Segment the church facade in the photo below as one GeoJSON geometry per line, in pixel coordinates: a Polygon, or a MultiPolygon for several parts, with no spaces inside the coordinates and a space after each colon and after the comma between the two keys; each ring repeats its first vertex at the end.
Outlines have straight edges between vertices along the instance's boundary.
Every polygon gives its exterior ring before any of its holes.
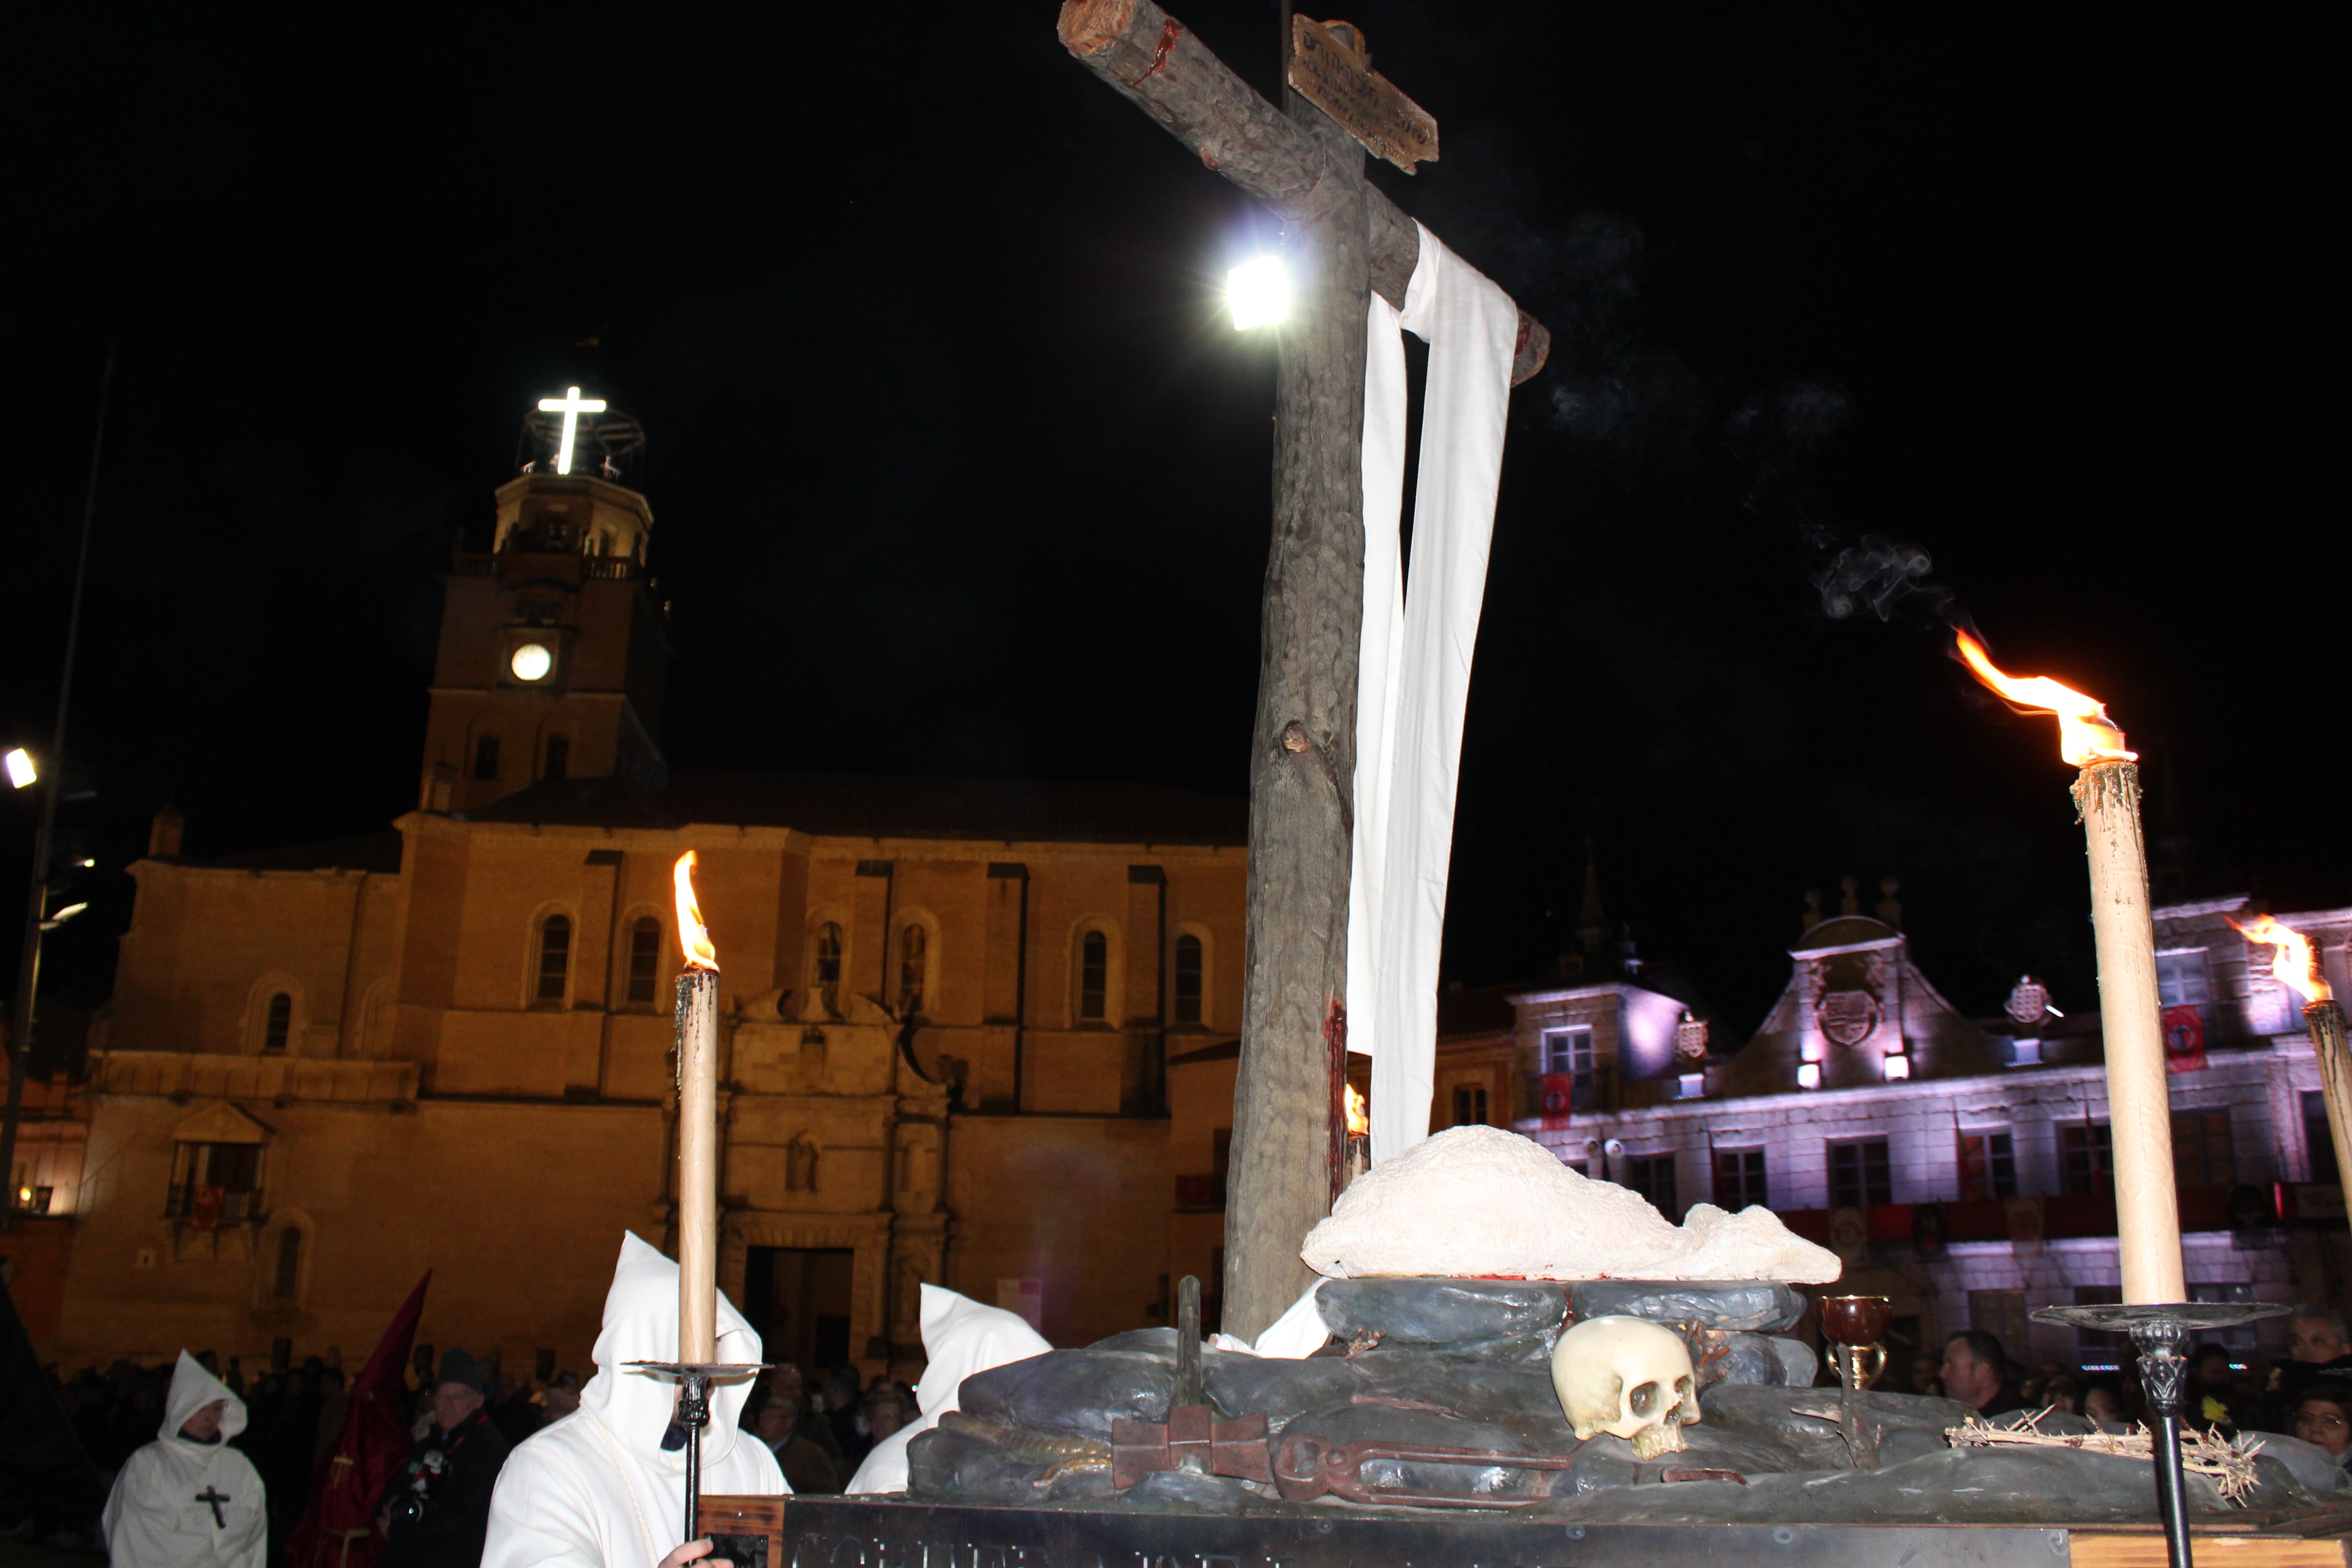
{"type": "Polygon", "coordinates": [[[109,1007],[94,1027],[58,1330],[42,1352],[69,1365],[209,1346],[247,1359],[366,1350],[417,1278],[433,1271],[422,1339],[583,1369],[624,1229],[672,1246],[675,1105],[671,996],[679,964],[670,867],[689,847],[720,965],[724,1024],[721,1283],[783,1358],[876,1368],[919,1357],[919,1285],[933,1281],[1021,1311],[1062,1343],[1168,1319],[1171,1194],[1167,1060],[1238,1033],[1246,858],[1246,805],[1156,787],[674,772],[660,747],[665,617],[645,575],[653,513],[606,456],[589,474],[542,458],[499,489],[490,550],[457,557],[450,571],[415,809],[378,835],[201,862],[183,855],[177,816],[159,816],[109,1007]]]}

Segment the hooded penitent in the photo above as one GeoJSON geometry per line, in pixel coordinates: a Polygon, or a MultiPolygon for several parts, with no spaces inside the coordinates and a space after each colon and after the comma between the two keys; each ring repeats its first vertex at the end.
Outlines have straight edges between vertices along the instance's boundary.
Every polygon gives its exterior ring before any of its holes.
{"type": "Polygon", "coordinates": [[[926,1371],[916,1391],[920,1415],[875,1446],[845,1489],[849,1494],[883,1493],[906,1490],[908,1476],[907,1447],[913,1438],[935,1426],[940,1415],[959,1408],[960,1387],[965,1377],[1049,1352],[1053,1346],[1023,1318],[1005,1310],[985,1306],[952,1291],[926,1283],[921,1288],[920,1327],[927,1357],[926,1371]]]}
{"type": "Polygon", "coordinates": [[[159,1437],[137,1450],[125,1464],[108,1498],[102,1521],[113,1568],[264,1568],[267,1555],[267,1514],[262,1479],[248,1460],[226,1441],[246,1428],[247,1415],[243,1401],[184,1351],[173,1373],[159,1437]],[[203,1407],[218,1401],[223,1405],[217,1437],[205,1443],[180,1435],[181,1429],[203,1407]]]}
{"type": "MultiPolygon", "coordinates": [[[[598,1370],[581,1394],[581,1409],[532,1435],[509,1457],[494,1493],[481,1568],[650,1568],[684,1542],[685,1452],[663,1447],[677,1403],[675,1380],[631,1367],[631,1362],[673,1362],[678,1354],[678,1270],[676,1264],[632,1233],[625,1236],[593,1355],[598,1370]]],[[[738,1425],[753,1380],[747,1376],[713,1387],[710,1419],[702,1438],[702,1490],[710,1495],[774,1495],[790,1490],[772,1453],[759,1441],[740,1439],[738,1425]]],[[[717,1358],[722,1363],[754,1363],[761,1360],[760,1338],[723,1295],[719,1301],[717,1358]]]]}

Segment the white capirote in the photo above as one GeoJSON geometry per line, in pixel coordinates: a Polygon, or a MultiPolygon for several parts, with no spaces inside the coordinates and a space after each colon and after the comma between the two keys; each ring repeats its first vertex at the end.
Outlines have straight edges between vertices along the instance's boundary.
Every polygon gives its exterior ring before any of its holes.
{"type": "MultiPolygon", "coordinates": [[[[675,1263],[633,1233],[625,1234],[593,1356],[598,1371],[582,1391],[580,1409],[531,1435],[509,1456],[496,1485],[480,1568],[652,1568],[684,1542],[685,1453],[662,1447],[674,1415],[677,1384],[669,1378],[631,1368],[630,1362],[676,1360],[678,1349],[678,1269],[675,1263]]],[[[713,1495],[778,1495],[790,1490],[771,1450],[738,1429],[753,1379],[745,1377],[714,1386],[701,1451],[703,1491],[713,1495]]],[[[718,1303],[718,1360],[753,1364],[761,1359],[761,1338],[722,1294],[718,1303]]]]}
{"type": "Polygon", "coordinates": [[[920,1329],[927,1357],[926,1371],[916,1390],[920,1416],[875,1446],[845,1488],[848,1494],[903,1492],[908,1485],[908,1445],[914,1437],[936,1426],[940,1415],[960,1408],[961,1385],[966,1377],[1050,1351],[1053,1346],[1023,1318],[1006,1310],[985,1306],[958,1293],[926,1283],[921,1288],[920,1329]]]}
{"type": "Polygon", "coordinates": [[[268,1519],[264,1484],[250,1461],[227,1442],[247,1426],[247,1409],[241,1399],[183,1350],[169,1387],[160,1436],[133,1453],[114,1481],[102,1514],[103,1528],[113,1568],[266,1568],[268,1519]],[[204,1443],[180,1435],[181,1429],[205,1405],[223,1403],[218,1436],[204,1443]]]}

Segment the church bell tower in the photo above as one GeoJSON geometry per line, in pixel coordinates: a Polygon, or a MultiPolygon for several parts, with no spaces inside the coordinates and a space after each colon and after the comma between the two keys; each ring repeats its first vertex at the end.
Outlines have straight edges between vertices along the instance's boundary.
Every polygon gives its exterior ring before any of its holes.
{"type": "Polygon", "coordinates": [[[665,666],[671,649],[646,574],[652,517],[645,496],[623,483],[622,462],[642,451],[643,433],[635,420],[574,389],[541,402],[524,427],[530,460],[495,493],[495,528],[488,553],[457,552],[448,577],[427,723],[420,808],[435,812],[467,814],[541,781],[619,775],[651,786],[665,771],[658,742],[665,666]]]}

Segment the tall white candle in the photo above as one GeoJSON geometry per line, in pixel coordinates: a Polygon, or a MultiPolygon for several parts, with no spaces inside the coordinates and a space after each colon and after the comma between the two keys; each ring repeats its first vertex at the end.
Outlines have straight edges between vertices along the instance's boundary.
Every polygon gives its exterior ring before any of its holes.
{"type": "Polygon", "coordinates": [[[677,1253],[680,1297],[678,1360],[685,1363],[713,1363],[716,1353],[717,1166],[718,971],[714,952],[700,917],[691,878],[697,857],[690,849],[675,863],[674,877],[680,943],[686,965],[677,979],[675,1020],[677,1054],[677,1253]]]}
{"type": "Polygon", "coordinates": [[[2117,1215],[2122,1296],[2126,1304],[2171,1304],[2186,1299],[2170,1134],[2168,1094],[2136,756],[2098,700],[2047,678],[2016,679],[1997,668],[1978,638],[1956,627],[1956,652],[1981,682],[2020,707],[2051,711],[2059,721],[2062,757],[2082,770],[2072,792],[2086,837],[2110,1118],[2110,1143],[2117,1215]]]}
{"type": "Polygon", "coordinates": [[[2187,1300],[2169,1121],[2168,1086],[2136,763],[2101,760],[2084,766],[2073,791],[2086,835],[2110,1122],[2123,1300],[2128,1304],[2176,1303],[2187,1300]]]}

